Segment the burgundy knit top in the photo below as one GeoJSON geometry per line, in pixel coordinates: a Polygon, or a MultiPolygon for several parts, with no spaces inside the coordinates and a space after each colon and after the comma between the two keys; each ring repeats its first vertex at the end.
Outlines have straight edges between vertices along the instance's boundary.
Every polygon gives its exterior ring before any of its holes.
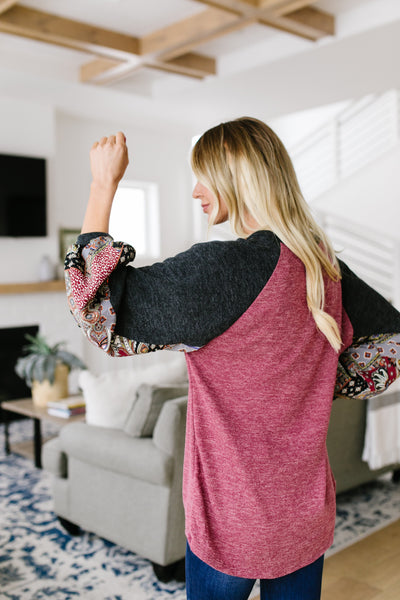
{"type": "MultiPolygon", "coordinates": [[[[192,551],[207,564],[227,574],[250,578],[273,578],[282,576],[311,563],[324,553],[333,541],[335,518],[335,485],[326,450],[326,438],[337,372],[337,354],[317,328],[306,302],[306,287],[304,266],[298,258],[282,244],[278,265],[263,290],[243,315],[226,331],[199,350],[186,355],[190,382],[183,487],[187,538],[192,551]]],[[[326,308],[338,324],[345,347],[351,343],[353,328],[342,306],[341,284],[326,279],[326,308]]]]}

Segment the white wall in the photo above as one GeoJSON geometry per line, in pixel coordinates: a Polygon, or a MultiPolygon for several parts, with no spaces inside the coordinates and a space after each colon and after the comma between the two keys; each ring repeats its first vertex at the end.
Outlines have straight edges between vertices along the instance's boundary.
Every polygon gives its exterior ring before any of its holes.
{"type": "Polygon", "coordinates": [[[313,207],[358,224],[390,236],[400,240],[399,226],[400,220],[400,147],[398,146],[377,160],[341,182],[336,187],[324,194],[312,203],[313,207]]]}
{"type": "Polygon", "coordinates": [[[299,142],[304,140],[317,129],[333,120],[337,115],[349,105],[349,102],[340,102],[338,103],[330,104],[305,111],[301,111],[286,115],[277,119],[273,119],[269,122],[269,126],[276,132],[290,153],[291,149],[299,142]]]}
{"type": "MultiPolygon", "coordinates": [[[[175,132],[171,127],[158,132],[155,127],[146,129],[122,123],[81,118],[57,111],[50,106],[32,102],[9,99],[2,97],[0,101],[0,152],[42,156],[48,159],[48,237],[39,239],[22,239],[0,238],[0,283],[34,281],[38,280],[38,267],[42,256],[47,253],[55,264],[58,259],[58,228],[80,229],[90,185],[89,149],[96,139],[122,129],[127,136],[130,160],[126,178],[158,183],[160,199],[161,259],[185,249],[192,243],[193,229],[191,188],[192,184],[188,158],[192,133],[175,132]]],[[[61,293],[41,293],[24,295],[0,295],[0,327],[37,324],[52,344],[65,339],[69,349],[80,355],[94,372],[127,366],[127,361],[113,360],[91,347],[75,324],[68,310],[65,295],[61,293]]]]}

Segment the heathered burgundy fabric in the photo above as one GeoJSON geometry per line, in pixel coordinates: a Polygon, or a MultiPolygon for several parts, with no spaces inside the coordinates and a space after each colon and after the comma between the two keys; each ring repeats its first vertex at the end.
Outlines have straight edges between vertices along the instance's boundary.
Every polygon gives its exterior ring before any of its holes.
{"type": "MultiPolygon", "coordinates": [[[[186,354],[190,384],[187,424],[183,493],[186,517],[186,535],[192,551],[201,559],[214,568],[230,575],[252,578],[276,578],[294,571],[316,560],[332,544],[335,519],[335,486],[327,455],[326,438],[332,403],[338,357],[322,334],[317,329],[306,303],[305,271],[302,262],[282,244],[278,264],[263,290],[247,310],[230,328],[197,351],[186,354]]],[[[344,347],[351,345],[353,328],[342,306],[341,284],[326,279],[326,310],[334,317],[340,328],[344,347]]]]}

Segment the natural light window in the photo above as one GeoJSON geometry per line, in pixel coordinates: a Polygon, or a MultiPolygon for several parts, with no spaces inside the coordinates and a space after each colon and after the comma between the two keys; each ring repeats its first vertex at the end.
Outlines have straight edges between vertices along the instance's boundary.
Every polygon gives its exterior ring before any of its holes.
{"type": "Polygon", "coordinates": [[[122,181],[118,187],[113,204],[110,219],[110,233],[116,241],[123,241],[130,244],[135,248],[137,256],[156,257],[160,255],[159,209],[157,188],[156,184],[144,182],[122,181]]]}

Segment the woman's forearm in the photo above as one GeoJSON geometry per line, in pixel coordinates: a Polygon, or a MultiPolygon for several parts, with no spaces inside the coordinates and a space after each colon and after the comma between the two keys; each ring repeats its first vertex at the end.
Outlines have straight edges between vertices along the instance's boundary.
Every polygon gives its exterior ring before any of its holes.
{"type": "Polygon", "coordinates": [[[109,229],[109,222],[111,209],[117,186],[112,185],[106,186],[100,186],[93,182],[91,185],[89,199],[82,227],[81,233],[98,232],[108,233],[109,229]]]}
{"type": "Polygon", "coordinates": [[[113,201],[119,182],[122,178],[129,162],[125,136],[121,131],[114,135],[101,138],[100,142],[95,142],[92,147],[90,153],[90,158],[92,177],[89,199],[81,233],[100,232],[108,233],[109,227],[109,219],[113,201]]]}

